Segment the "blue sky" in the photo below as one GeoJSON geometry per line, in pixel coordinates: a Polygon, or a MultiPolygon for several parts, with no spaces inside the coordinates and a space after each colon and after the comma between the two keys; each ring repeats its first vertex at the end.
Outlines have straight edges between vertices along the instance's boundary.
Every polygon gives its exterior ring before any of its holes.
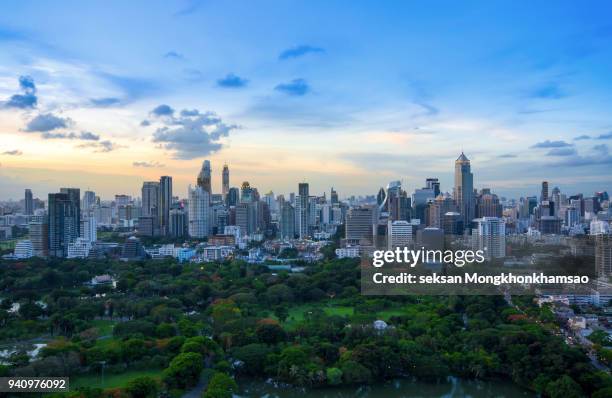
{"type": "Polygon", "coordinates": [[[223,162],[229,162],[234,186],[246,179],[263,192],[271,189],[278,193],[295,191],[298,181],[307,180],[318,194],[334,186],[343,194],[371,194],[391,180],[401,179],[409,190],[422,186],[426,176],[440,177],[443,190],[451,190],[453,162],[462,149],[472,159],[476,184],[513,197],[537,192],[539,181],[546,179],[566,192],[612,190],[612,124],[609,111],[612,97],[612,5],[608,2],[332,2],[225,2],[203,1],[157,2],[52,2],[4,1],[0,6],[0,136],[0,182],[4,197],[21,197],[24,188],[31,187],[40,197],[62,185],[87,186],[108,197],[115,193],[137,194],[142,181],[164,174],[174,175],[179,196],[192,183],[203,159],[211,159],[217,186],[223,162]]]}

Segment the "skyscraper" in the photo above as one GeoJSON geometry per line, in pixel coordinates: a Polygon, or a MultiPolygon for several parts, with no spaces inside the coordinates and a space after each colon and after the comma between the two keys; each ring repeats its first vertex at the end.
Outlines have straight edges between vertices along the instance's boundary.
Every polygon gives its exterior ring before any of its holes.
{"type": "Polygon", "coordinates": [[[210,225],[210,194],[200,186],[193,188],[190,186],[188,190],[188,212],[189,236],[196,238],[204,238],[208,236],[210,225]]]}
{"type": "Polygon", "coordinates": [[[473,180],[473,175],[471,171],[470,161],[463,152],[455,162],[454,190],[453,197],[463,218],[464,227],[469,228],[474,217],[474,203],[473,180]]]}
{"type": "Polygon", "coordinates": [[[298,224],[297,228],[300,239],[303,239],[309,236],[309,187],[308,183],[299,183],[298,188],[298,197],[296,202],[297,206],[296,210],[298,214],[297,219],[298,224]]]}
{"type": "Polygon", "coordinates": [[[426,188],[428,189],[432,189],[434,192],[434,197],[436,197],[441,194],[440,193],[440,183],[438,179],[439,178],[427,178],[426,181],[426,188]]]}
{"type": "Polygon", "coordinates": [[[81,236],[80,235],[80,227],[81,211],[81,207],[80,188],[60,188],[60,193],[64,193],[68,194],[69,198],[73,203],[76,207],[76,213],[77,233],[77,237],[81,236]]]}
{"type": "Polygon", "coordinates": [[[209,160],[204,160],[201,170],[197,178],[197,186],[201,187],[204,191],[208,192],[209,195],[212,194],[211,185],[211,166],[209,160]]]}
{"type": "Polygon", "coordinates": [[[286,239],[293,239],[295,235],[295,212],[293,206],[289,202],[283,201],[281,205],[280,233],[281,238],[286,239]]]}
{"type": "Polygon", "coordinates": [[[158,215],[160,231],[161,235],[167,235],[169,230],[169,214],[172,203],[172,177],[168,176],[163,176],[160,178],[159,189],[159,202],[158,215]]]}
{"type": "Polygon", "coordinates": [[[332,205],[335,204],[339,203],[339,200],[337,190],[336,192],[332,186],[331,190],[330,199],[332,205]]]}
{"type": "Polygon", "coordinates": [[[156,181],[144,181],[143,184],[141,192],[142,192],[142,216],[158,216],[159,200],[159,195],[160,183],[156,181]]]}
{"type": "Polygon", "coordinates": [[[222,193],[224,200],[225,198],[229,192],[230,186],[230,181],[229,168],[227,164],[224,164],[222,172],[222,193]]]}
{"type": "Polygon", "coordinates": [[[82,209],[83,211],[87,211],[91,209],[95,204],[96,201],[95,192],[91,191],[85,191],[83,195],[82,202],[82,209]]]}
{"type": "Polygon", "coordinates": [[[483,251],[484,255],[487,259],[496,258],[501,258],[505,256],[505,223],[502,219],[495,217],[483,217],[475,220],[477,224],[472,234],[474,249],[483,251]]]}
{"type": "Polygon", "coordinates": [[[374,209],[370,206],[362,206],[364,207],[353,208],[349,210],[346,217],[345,233],[346,244],[357,244],[366,246],[370,246],[374,244],[374,209]]]}
{"type": "Polygon", "coordinates": [[[231,188],[230,188],[227,195],[225,199],[226,206],[229,207],[236,206],[240,200],[240,192],[238,188],[234,187],[233,187],[231,188]]]}
{"type": "Polygon", "coordinates": [[[549,196],[548,183],[547,181],[543,181],[541,185],[541,194],[540,201],[547,201],[549,200],[549,196]]]}
{"type": "Polygon", "coordinates": [[[78,200],[75,202],[70,194],[65,192],[60,193],[50,193],[48,197],[48,219],[49,255],[56,257],[64,257],[67,255],[68,245],[72,243],[78,238],[80,230],[78,200]]]}
{"type": "Polygon", "coordinates": [[[32,215],[33,213],[33,197],[32,192],[30,189],[26,189],[25,191],[24,206],[24,214],[28,215],[32,215]]]}

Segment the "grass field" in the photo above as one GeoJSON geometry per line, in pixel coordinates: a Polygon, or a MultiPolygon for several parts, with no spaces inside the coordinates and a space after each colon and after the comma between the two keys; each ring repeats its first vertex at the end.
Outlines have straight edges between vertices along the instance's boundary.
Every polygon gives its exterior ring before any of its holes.
{"type": "Polygon", "coordinates": [[[117,324],[117,321],[105,320],[96,320],[92,321],[94,327],[95,327],[99,330],[99,334],[101,337],[104,336],[111,336],[113,331],[114,326],[117,324]]]}
{"type": "MultiPolygon", "coordinates": [[[[314,309],[318,308],[324,311],[328,315],[334,315],[346,317],[350,317],[354,315],[354,308],[350,306],[345,306],[322,303],[323,304],[306,304],[289,308],[288,316],[283,325],[288,328],[291,328],[304,320],[306,314],[314,309]]],[[[391,317],[406,314],[405,308],[398,307],[396,308],[392,308],[381,311],[376,314],[377,318],[388,321],[391,317]]]]}
{"type": "Polygon", "coordinates": [[[72,390],[80,387],[103,388],[125,387],[129,381],[142,376],[148,376],[159,379],[161,376],[162,370],[157,369],[153,370],[130,371],[120,374],[104,374],[104,379],[102,383],[101,374],[91,374],[74,377],[71,377],[70,382],[70,389],[72,390]]]}

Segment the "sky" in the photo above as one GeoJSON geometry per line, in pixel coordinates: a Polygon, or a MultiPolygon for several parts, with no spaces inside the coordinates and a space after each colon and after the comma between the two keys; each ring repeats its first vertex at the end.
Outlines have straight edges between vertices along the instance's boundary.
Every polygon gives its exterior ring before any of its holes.
{"type": "Polygon", "coordinates": [[[139,196],[142,182],[173,175],[175,196],[185,197],[205,158],[212,162],[214,191],[220,192],[222,164],[229,164],[232,187],[247,181],[261,192],[289,193],[297,191],[297,182],[308,181],[313,195],[335,188],[341,196],[374,194],[391,180],[400,180],[409,192],[424,185],[425,177],[439,177],[443,191],[452,191],[454,161],[463,150],[472,162],[475,184],[511,198],[537,193],[542,179],[568,193],[612,190],[612,6],[610,2],[540,1],[536,2],[366,1],[54,1],[5,0],[0,3],[0,200],[23,198],[23,190],[30,187],[37,198],[70,186],[93,190],[106,200],[119,193],[139,196]]]}

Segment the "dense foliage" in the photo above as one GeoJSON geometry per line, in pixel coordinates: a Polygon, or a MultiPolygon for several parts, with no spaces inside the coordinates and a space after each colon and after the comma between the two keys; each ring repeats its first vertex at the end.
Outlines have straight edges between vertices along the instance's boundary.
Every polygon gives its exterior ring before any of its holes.
{"type": "MultiPolygon", "coordinates": [[[[5,342],[43,336],[51,341],[32,362],[22,351],[12,355],[8,366],[0,367],[0,373],[23,376],[75,376],[94,373],[118,374],[135,369],[159,369],[159,378],[144,377],[129,381],[122,393],[137,397],[153,396],[163,391],[174,396],[198,383],[204,370],[214,370],[203,396],[227,397],[238,388],[233,380],[242,376],[274,378],[292,384],[311,387],[375,382],[398,377],[415,377],[422,380],[441,380],[450,375],[483,379],[506,378],[549,397],[610,396],[612,385],[609,375],[596,371],[583,351],[567,345],[556,333],[550,314],[543,310],[521,312],[499,296],[431,297],[416,296],[374,297],[360,296],[359,265],[353,260],[329,260],[308,266],[304,273],[270,273],[266,267],[239,262],[181,265],[169,260],[121,262],[34,259],[22,262],[0,263],[0,340],[5,342]],[[89,286],[92,276],[104,274],[114,275],[116,285],[89,286]],[[374,327],[375,320],[385,320],[383,326],[374,327]]],[[[71,395],[93,396],[102,392],[83,389],[71,395]]]]}

